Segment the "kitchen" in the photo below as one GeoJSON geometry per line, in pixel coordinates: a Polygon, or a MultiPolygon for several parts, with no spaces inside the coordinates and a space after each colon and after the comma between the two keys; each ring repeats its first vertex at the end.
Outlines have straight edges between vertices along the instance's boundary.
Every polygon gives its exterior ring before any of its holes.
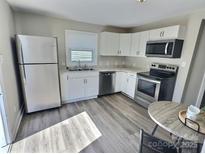
{"type": "MultiPolygon", "coordinates": [[[[190,68],[195,49],[195,45],[198,40],[198,32],[201,26],[201,21],[203,18],[203,11],[175,17],[175,16],[158,20],[139,26],[124,27],[106,26],[88,23],[61,18],[54,16],[48,16],[27,11],[25,14],[26,7],[22,5],[23,1],[16,4],[11,0],[9,0],[11,7],[14,21],[16,38],[19,40],[18,53],[20,50],[25,54],[27,52],[26,48],[31,51],[30,57],[23,56],[24,61],[15,63],[18,66],[26,67],[19,71],[26,77],[30,71],[34,73],[30,88],[28,81],[26,86],[31,90],[28,96],[36,97],[42,94],[42,100],[50,102],[56,99],[54,106],[48,106],[37,99],[30,104],[29,103],[23,108],[21,104],[14,109],[14,113],[17,113],[14,129],[11,136],[17,136],[17,140],[20,140],[47,128],[60,122],[55,109],[48,110],[48,115],[52,115],[49,111],[53,111],[53,121],[50,121],[46,114],[44,115],[49,122],[39,128],[34,127],[33,131],[23,132],[23,128],[29,127],[25,119],[32,121],[40,121],[41,113],[47,113],[42,110],[60,106],[61,102],[66,108],[59,109],[63,120],[70,118],[75,115],[80,111],[86,110],[89,114],[93,113],[96,117],[101,118],[97,115],[99,108],[110,110],[105,102],[112,103],[121,111],[127,110],[124,116],[128,113],[128,117],[132,119],[133,115],[129,117],[129,112],[136,112],[128,109],[131,102],[133,108],[141,108],[136,110],[144,113],[142,119],[147,119],[146,114],[149,104],[155,101],[166,100],[179,103],[188,100],[183,88],[187,87],[187,79],[190,72],[190,68]],[[58,66],[55,70],[52,76],[55,80],[48,80],[49,76],[42,81],[40,90],[37,85],[39,77],[35,78],[41,73],[47,73],[38,69],[25,71],[29,64],[52,64],[58,66]],[[31,61],[26,58],[35,57],[34,53],[37,52],[37,46],[48,39],[50,39],[54,57],[54,60],[48,62],[50,54],[46,54],[47,58],[42,56],[40,61],[31,61]],[[23,43],[36,38],[43,40],[39,44],[31,43],[29,48],[23,43]],[[145,81],[143,78],[152,80],[152,82],[145,81]],[[89,106],[93,100],[93,108],[89,106]],[[23,112],[30,113],[22,115],[23,112]],[[163,89],[160,94],[160,87],[163,89]],[[116,100],[120,104],[115,104],[116,100]],[[65,111],[69,110],[70,114],[65,111]],[[23,117],[22,121],[18,120],[23,117]],[[35,48],[35,52],[31,50],[35,48]],[[126,103],[123,106],[122,102],[126,103]],[[100,106],[97,105],[101,102],[100,106]]],[[[154,128],[154,124],[148,120],[139,126],[145,129],[151,127],[147,131],[154,128]]],[[[148,0],[143,3],[137,2],[137,6],[146,7],[148,0]]],[[[102,148],[106,152],[114,152],[115,150],[111,148],[106,150],[102,148]]],[[[126,144],[122,150],[116,152],[126,152],[126,144]]],[[[99,128],[100,123],[96,122],[95,116],[92,117],[99,128]]],[[[29,98],[17,98],[21,100],[26,100],[29,98]]],[[[18,54],[16,60],[22,58],[18,54]]],[[[118,123],[126,123],[123,119],[118,123]]],[[[186,101],[187,105],[194,103],[186,101]]],[[[100,148],[93,151],[100,151],[100,148]]],[[[108,115],[103,112],[102,115],[108,115]]],[[[108,134],[111,132],[103,132],[108,134]]],[[[89,153],[89,146],[87,151],[89,153]]]]}

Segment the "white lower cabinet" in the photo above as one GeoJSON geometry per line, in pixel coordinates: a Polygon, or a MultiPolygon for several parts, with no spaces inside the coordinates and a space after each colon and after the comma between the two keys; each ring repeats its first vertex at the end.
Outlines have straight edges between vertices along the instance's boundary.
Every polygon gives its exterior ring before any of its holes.
{"type": "Polygon", "coordinates": [[[121,91],[126,94],[127,94],[127,88],[128,78],[128,74],[124,72],[122,73],[121,86],[121,91]]]}
{"type": "Polygon", "coordinates": [[[72,78],[67,78],[66,87],[66,93],[64,95],[66,99],[63,100],[73,100],[84,97],[84,93],[85,89],[84,79],[82,78],[76,78],[78,79],[72,78]]]}
{"type": "Polygon", "coordinates": [[[116,84],[115,88],[116,90],[114,91],[118,92],[120,91],[124,93],[129,96],[129,97],[134,98],[135,92],[136,81],[137,77],[136,74],[132,73],[121,72],[117,72],[116,75],[116,84]]]}
{"type": "Polygon", "coordinates": [[[115,92],[121,92],[122,76],[123,72],[116,72],[116,79],[115,88],[115,92]]]}
{"type": "Polygon", "coordinates": [[[62,101],[66,103],[72,102],[80,100],[84,100],[89,98],[93,98],[97,97],[99,89],[99,72],[66,72],[61,74],[61,87],[62,101]]]}
{"type": "MultiPolygon", "coordinates": [[[[99,72],[90,72],[86,71],[88,72],[67,72],[61,73],[61,89],[62,99],[63,103],[69,103],[77,101],[84,100],[92,98],[96,98],[98,96],[99,88],[99,72]]],[[[122,92],[127,95],[131,98],[134,98],[136,82],[137,77],[135,73],[120,72],[116,72],[115,92],[122,92]]]]}
{"type": "Polygon", "coordinates": [[[136,75],[128,75],[128,79],[127,90],[126,94],[132,98],[134,98],[135,93],[136,79],[136,75]]]}
{"type": "Polygon", "coordinates": [[[99,76],[95,76],[91,77],[87,77],[85,81],[86,82],[85,86],[86,84],[85,92],[85,96],[88,97],[97,96],[99,91],[99,76]]]}

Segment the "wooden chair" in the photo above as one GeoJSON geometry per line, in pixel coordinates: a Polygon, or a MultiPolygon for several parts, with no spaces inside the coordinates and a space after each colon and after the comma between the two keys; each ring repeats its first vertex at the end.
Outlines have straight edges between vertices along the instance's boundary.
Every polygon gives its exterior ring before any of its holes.
{"type": "Polygon", "coordinates": [[[140,147],[139,152],[142,153],[176,153],[182,151],[178,148],[173,144],[163,140],[155,137],[147,133],[142,130],[140,130],[140,147]]]}

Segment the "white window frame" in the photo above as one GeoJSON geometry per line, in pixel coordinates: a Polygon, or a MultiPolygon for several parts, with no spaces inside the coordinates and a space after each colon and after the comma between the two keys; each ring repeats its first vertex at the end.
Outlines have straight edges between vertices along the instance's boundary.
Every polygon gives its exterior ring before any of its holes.
{"type": "Polygon", "coordinates": [[[66,65],[67,67],[71,67],[78,66],[79,64],[79,62],[72,62],[71,57],[71,50],[92,50],[93,52],[93,58],[92,62],[88,62],[82,61],[80,63],[81,66],[85,65],[88,66],[96,66],[97,64],[97,55],[98,55],[97,51],[98,47],[97,48],[98,38],[98,34],[96,33],[80,31],[72,30],[66,30],[65,33],[65,38],[66,56],[66,65]],[[80,40],[78,45],[78,43],[75,43],[75,45],[72,44],[70,40],[73,37],[79,36],[77,35],[81,35],[85,41],[87,36],[88,36],[88,46],[85,42],[84,45],[81,45],[80,40]],[[89,40],[90,39],[92,40],[89,40]]]}

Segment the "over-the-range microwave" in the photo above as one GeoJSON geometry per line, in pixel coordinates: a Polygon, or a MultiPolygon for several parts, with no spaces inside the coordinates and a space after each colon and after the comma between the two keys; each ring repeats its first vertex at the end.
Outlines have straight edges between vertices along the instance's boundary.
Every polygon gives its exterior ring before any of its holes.
{"type": "Polygon", "coordinates": [[[155,57],[172,58],[179,58],[181,57],[181,53],[183,45],[184,40],[175,39],[171,39],[169,40],[164,40],[152,41],[148,41],[146,47],[146,56],[149,57],[155,57]]]}

